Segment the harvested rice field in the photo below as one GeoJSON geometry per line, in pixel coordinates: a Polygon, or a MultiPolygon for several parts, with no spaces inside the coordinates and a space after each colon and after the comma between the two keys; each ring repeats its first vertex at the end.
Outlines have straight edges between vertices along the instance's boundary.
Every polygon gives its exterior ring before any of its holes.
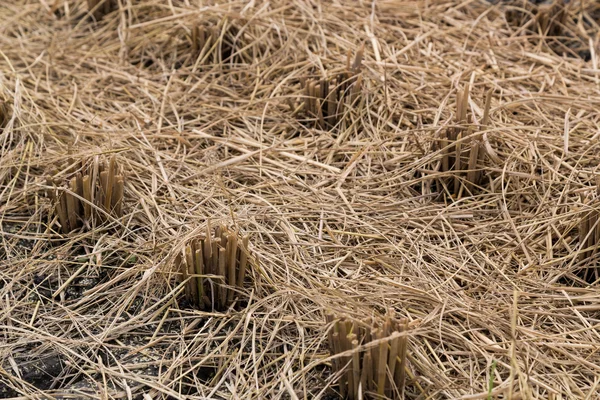
{"type": "Polygon", "coordinates": [[[0,398],[37,399],[464,399],[600,399],[600,4],[593,0],[550,1],[358,0],[2,0],[0,10],[0,398]]]}

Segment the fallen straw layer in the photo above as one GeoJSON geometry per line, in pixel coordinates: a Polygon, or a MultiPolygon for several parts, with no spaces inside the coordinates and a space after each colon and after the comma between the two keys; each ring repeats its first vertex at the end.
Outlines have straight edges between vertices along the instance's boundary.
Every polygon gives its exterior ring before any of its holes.
{"type": "Polygon", "coordinates": [[[351,400],[364,398],[370,395],[375,395],[379,398],[403,399],[406,374],[406,362],[408,339],[406,335],[400,335],[408,330],[408,323],[406,319],[397,320],[388,314],[382,323],[378,324],[371,319],[363,321],[357,321],[344,318],[336,319],[334,315],[326,314],[326,320],[332,326],[328,334],[330,353],[334,355],[350,351],[352,355],[345,355],[334,359],[332,364],[334,372],[339,375],[339,390],[342,398],[346,398],[351,400]],[[370,345],[373,341],[378,343],[370,345]]]}
{"type": "Polygon", "coordinates": [[[54,211],[58,218],[63,234],[82,227],[90,228],[97,222],[105,221],[108,214],[117,218],[122,216],[124,188],[124,176],[118,172],[118,167],[115,156],[112,156],[108,164],[97,155],[90,164],[83,160],[80,164],[80,168],[77,172],[73,173],[71,178],[66,179],[66,187],[59,189],[63,184],[63,179],[57,178],[47,178],[47,185],[52,188],[47,193],[55,205],[54,211]]]}
{"type": "MultiPolygon", "coordinates": [[[[573,270],[596,267],[597,256],[579,263],[578,211],[579,191],[590,187],[598,165],[599,102],[597,3],[588,0],[569,8],[565,30],[577,44],[556,53],[545,44],[564,39],[539,37],[536,29],[514,29],[504,20],[505,2],[390,2],[284,2],[228,2],[196,1],[118,1],[124,10],[107,15],[94,25],[84,1],[3,2],[0,11],[7,24],[2,40],[1,92],[14,110],[1,138],[0,199],[3,232],[0,253],[3,308],[3,351],[19,359],[54,354],[61,360],[74,360],[63,373],[74,379],[55,381],[54,390],[45,395],[8,367],[1,380],[15,389],[15,396],[49,397],[91,377],[92,388],[106,388],[107,396],[122,396],[125,379],[134,397],[175,398],[211,393],[217,398],[316,398],[339,388],[328,368],[321,368],[323,308],[341,302],[346,309],[396,309],[420,324],[418,340],[411,337],[406,398],[486,398],[493,383],[492,398],[563,399],[600,398],[597,374],[600,357],[594,325],[600,306],[598,289],[583,282],[573,270]],[[234,219],[252,228],[253,254],[263,260],[249,311],[202,318],[173,305],[163,262],[180,243],[176,233],[184,227],[203,226],[207,219],[234,219]],[[46,229],[47,209],[37,197],[41,171],[48,165],[64,164],[69,143],[75,160],[88,156],[91,147],[127,149],[127,214],[121,234],[105,235],[79,231],[60,242],[46,229]],[[486,85],[494,90],[488,134],[501,161],[496,163],[484,143],[483,181],[466,201],[438,202],[430,161],[443,155],[427,153],[455,109],[453,88],[471,84],[470,112],[479,119],[486,85]],[[323,79],[344,70],[333,54],[355,53],[358,41],[366,39],[361,106],[349,109],[331,132],[307,129],[291,115],[286,101],[301,97],[299,77],[323,79]],[[243,55],[250,66],[193,66],[188,28],[212,18],[245,14],[251,21],[243,25],[243,55]],[[78,291],[81,278],[108,271],[107,280],[79,295],[46,301],[45,287],[60,288],[70,278],[78,291]],[[108,341],[109,353],[128,353],[110,362],[124,365],[124,374],[98,359],[98,332],[108,341]],[[150,376],[147,368],[131,369],[131,351],[153,357],[137,364],[158,369],[160,376],[150,376]],[[91,267],[76,277],[82,249],[89,253],[91,267]],[[217,378],[198,373],[218,360],[223,369],[217,378]],[[132,334],[135,344],[120,344],[132,334]],[[591,51],[588,60],[578,49],[591,51]],[[329,74],[317,75],[322,65],[329,74]]],[[[66,188],[72,173],[58,175],[60,188],[66,188]]],[[[466,126],[460,151],[469,148],[466,126]]],[[[372,365],[371,352],[358,361],[372,365]]]]}
{"type": "Polygon", "coordinates": [[[204,237],[191,240],[185,247],[182,254],[178,254],[175,261],[176,267],[181,273],[182,279],[187,281],[185,288],[185,296],[188,301],[202,310],[207,309],[222,311],[228,308],[236,299],[236,295],[243,286],[247,270],[251,257],[248,246],[249,240],[247,235],[239,239],[237,231],[230,231],[224,224],[215,228],[213,237],[209,223],[204,237]]]}

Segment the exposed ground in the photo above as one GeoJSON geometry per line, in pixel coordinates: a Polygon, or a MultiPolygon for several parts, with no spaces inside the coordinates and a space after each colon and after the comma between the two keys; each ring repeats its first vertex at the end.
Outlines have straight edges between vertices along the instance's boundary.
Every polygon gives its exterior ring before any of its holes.
{"type": "Polygon", "coordinates": [[[325,312],[352,317],[379,316],[391,309],[411,324],[406,397],[413,399],[600,399],[600,296],[596,276],[599,255],[586,247],[600,236],[592,224],[590,236],[580,230],[587,211],[599,208],[596,198],[600,145],[599,7],[592,1],[572,0],[566,10],[543,13],[524,1],[494,4],[484,1],[286,1],[213,2],[198,0],[120,0],[117,9],[95,22],[83,0],[3,0],[0,6],[0,94],[8,105],[0,139],[0,397],[290,399],[337,398],[337,377],[331,372],[325,312]],[[173,261],[188,240],[204,230],[208,221],[224,223],[250,235],[250,248],[258,257],[236,306],[223,313],[196,310],[184,300],[173,261]],[[47,178],[66,180],[74,163],[98,155],[115,156],[125,176],[124,217],[63,234],[47,193],[47,178]],[[359,99],[344,111],[335,127],[324,126],[302,111],[305,78],[326,79],[345,69],[348,52],[353,59],[364,43],[359,99]],[[444,154],[454,145],[439,140],[450,129],[462,129],[465,149],[480,143],[480,155],[470,167],[481,177],[471,185],[468,172],[444,168],[444,154]],[[218,35],[230,41],[220,58],[200,58],[193,50],[191,29],[198,24],[223,28],[218,35]],[[456,128],[457,96],[466,86],[471,90],[466,111],[472,117],[456,128]],[[489,119],[484,119],[486,94],[491,89],[489,119]]]}

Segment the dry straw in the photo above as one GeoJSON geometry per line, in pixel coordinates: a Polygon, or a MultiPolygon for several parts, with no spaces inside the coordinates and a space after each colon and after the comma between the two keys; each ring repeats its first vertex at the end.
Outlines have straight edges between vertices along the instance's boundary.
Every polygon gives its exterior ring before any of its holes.
{"type": "Polygon", "coordinates": [[[70,177],[65,180],[58,177],[47,177],[47,184],[50,188],[47,192],[54,205],[54,213],[57,217],[64,234],[82,227],[89,228],[95,226],[96,222],[105,221],[108,216],[121,217],[123,212],[124,176],[119,170],[114,154],[107,163],[103,157],[95,156],[91,161],[83,160],[75,164],[72,160],[67,171],[71,171],[70,177]]]}
{"type": "MultiPolygon", "coordinates": [[[[3,1],[0,21],[7,21],[0,36],[0,91],[11,104],[11,118],[2,135],[0,177],[0,333],[3,359],[0,386],[8,387],[16,398],[81,397],[85,380],[90,380],[89,396],[173,398],[325,399],[340,387],[322,360],[329,358],[323,312],[335,303],[360,315],[390,308],[402,311],[412,325],[405,398],[481,400],[492,399],[599,399],[598,289],[577,278],[582,267],[595,267],[599,254],[579,262],[580,243],[577,228],[582,216],[580,193],[593,188],[600,150],[600,90],[597,1],[570,2],[564,32],[592,57],[552,51],[544,44],[559,40],[506,24],[506,2],[422,0],[364,2],[121,0],[119,12],[111,12],[91,28],[86,1],[3,1]],[[252,294],[242,312],[208,313],[182,309],[173,296],[182,286],[170,287],[175,254],[190,227],[203,227],[207,220],[234,221],[252,231],[252,252],[261,262],[246,272],[253,277],[252,294]],[[38,190],[45,187],[47,165],[65,166],[90,156],[90,148],[125,149],[116,158],[126,171],[127,218],[110,219],[99,229],[120,223],[118,232],[80,229],[57,241],[38,190]],[[348,108],[333,130],[306,129],[285,103],[302,95],[301,79],[334,77],[345,68],[338,58],[365,42],[359,107],[348,108]],[[468,170],[440,172],[442,151],[428,151],[453,126],[461,128],[461,165],[469,163],[466,151],[481,134],[485,158],[475,169],[484,174],[474,196],[447,202],[436,201],[436,179],[466,187],[468,170]],[[202,65],[192,62],[189,27],[227,18],[236,22],[246,65],[202,65]],[[64,369],[48,390],[31,386],[19,362],[23,355],[40,359],[55,355],[64,369]],[[454,123],[456,83],[471,85],[467,124],[454,123]],[[103,270],[111,273],[73,296],[68,291],[103,270]],[[486,89],[494,89],[487,127],[482,126],[486,89]],[[198,374],[200,367],[220,365],[215,377],[198,374]],[[484,138],[488,134],[499,161],[494,161],[484,138]],[[66,288],[52,301],[53,290],[66,288]]],[[[69,180],[81,169],[79,165],[51,176],[57,179],[56,197],[71,191],[69,180]]],[[[206,272],[203,281],[223,282],[206,272]]],[[[104,217],[104,206],[95,205],[96,214],[104,217]]]]}
{"type": "Polygon", "coordinates": [[[249,235],[240,237],[236,231],[231,231],[224,225],[217,226],[214,230],[214,237],[210,224],[207,223],[205,236],[191,240],[185,247],[182,254],[178,254],[175,261],[175,266],[181,273],[182,280],[186,281],[185,290],[185,296],[189,303],[193,304],[202,310],[225,310],[233,303],[243,286],[248,267],[253,261],[253,257],[249,250],[249,235]]]}
{"type": "Polygon", "coordinates": [[[408,323],[407,319],[397,320],[388,313],[382,323],[378,323],[371,319],[360,321],[344,318],[337,318],[332,314],[327,314],[326,318],[328,323],[332,325],[328,333],[329,348],[332,355],[340,355],[333,360],[333,371],[339,375],[339,390],[342,398],[353,400],[372,397],[376,398],[403,399],[406,376],[408,344],[408,323]]]}

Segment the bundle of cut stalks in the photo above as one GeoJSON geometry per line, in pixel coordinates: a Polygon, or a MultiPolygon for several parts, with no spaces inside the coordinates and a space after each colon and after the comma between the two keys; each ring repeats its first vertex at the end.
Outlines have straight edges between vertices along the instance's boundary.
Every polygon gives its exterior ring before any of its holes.
{"type": "Polygon", "coordinates": [[[123,209],[124,177],[120,172],[114,155],[108,163],[96,155],[90,163],[84,160],[77,167],[76,163],[71,170],[76,169],[66,181],[62,179],[49,177],[46,182],[50,188],[47,193],[55,205],[55,213],[61,226],[61,232],[66,233],[82,227],[89,228],[95,226],[96,222],[106,221],[108,215],[121,218],[123,209]]]}
{"type": "Polygon", "coordinates": [[[407,364],[408,339],[406,333],[408,329],[407,319],[395,320],[389,312],[382,324],[376,324],[373,320],[357,321],[343,318],[337,319],[331,314],[326,315],[328,323],[333,325],[329,332],[329,345],[331,354],[352,353],[336,358],[333,362],[333,369],[340,376],[339,387],[341,397],[350,400],[367,398],[403,399],[407,364]]]}
{"type": "Polygon", "coordinates": [[[10,118],[11,111],[9,105],[5,100],[0,97],[0,132],[1,132],[3,128],[7,125],[10,118]]]}
{"type": "Polygon", "coordinates": [[[225,20],[221,24],[206,26],[208,25],[196,25],[191,30],[191,40],[192,50],[195,57],[200,59],[200,64],[220,64],[225,61],[233,61],[229,58],[234,54],[234,39],[237,33],[237,29],[225,20]]]}
{"type": "Polygon", "coordinates": [[[100,20],[105,15],[109,13],[117,8],[117,0],[87,0],[88,6],[89,11],[91,12],[93,16],[96,20],[100,20]]]}
{"type": "Polygon", "coordinates": [[[351,61],[351,56],[348,52],[346,70],[329,79],[314,80],[312,79],[302,81],[302,85],[304,92],[304,102],[303,106],[306,116],[316,121],[316,125],[322,129],[335,127],[343,115],[346,108],[354,106],[361,90],[362,84],[362,76],[360,73],[364,49],[364,44],[357,53],[353,61],[351,61]]]}
{"type": "MultiPolygon", "coordinates": [[[[580,248],[579,259],[582,263],[593,258],[597,253],[600,246],[600,177],[596,177],[597,188],[595,192],[589,192],[582,195],[582,203],[581,214],[578,229],[580,248]]],[[[600,277],[600,267],[582,270],[583,279],[589,283],[597,281],[600,277]]]]}
{"type": "Polygon", "coordinates": [[[564,25],[567,20],[568,14],[564,0],[555,0],[551,3],[547,3],[536,5],[528,1],[517,0],[511,3],[515,7],[507,11],[506,16],[508,22],[515,26],[525,27],[544,36],[558,36],[562,35],[564,29],[564,25]]]}
{"type": "Polygon", "coordinates": [[[249,251],[248,245],[249,239],[247,235],[241,238],[236,231],[231,231],[224,225],[217,226],[212,237],[210,222],[207,226],[205,237],[191,240],[185,247],[182,254],[178,254],[175,261],[176,268],[181,271],[183,280],[187,282],[185,288],[185,296],[188,302],[196,306],[201,310],[207,309],[221,311],[227,309],[234,301],[238,292],[243,286],[248,266],[252,261],[252,256],[249,251]]]}
{"type": "Polygon", "coordinates": [[[566,8],[567,6],[563,0],[555,0],[550,4],[540,4],[538,7],[538,12],[536,16],[536,22],[541,34],[547,36],[560,36],[563,34],[564,26],[568,16],[566,8]]]}
{"type": "MultiPolygon", "coordinates": [[[[444,187],[454,196],[460,198],[465,190],[471,194],[475,186],[480,185],[482,177],[481,166],[485,152],[482,134],[476,131],[472,123],[472,118],[468,115],[469,85],[462,90],[457,91],[455,124],[443,132],[441,137],[437,142],[437,147],[441,150],[442,156],[440,167],[441,172],[451,174],[452,178],[442,178],[438,180],[439,188],[444,187]]],[[[485,127],[488,123],[492,90],[486,94],[483,119],[480,126],[485,127]]]]}

